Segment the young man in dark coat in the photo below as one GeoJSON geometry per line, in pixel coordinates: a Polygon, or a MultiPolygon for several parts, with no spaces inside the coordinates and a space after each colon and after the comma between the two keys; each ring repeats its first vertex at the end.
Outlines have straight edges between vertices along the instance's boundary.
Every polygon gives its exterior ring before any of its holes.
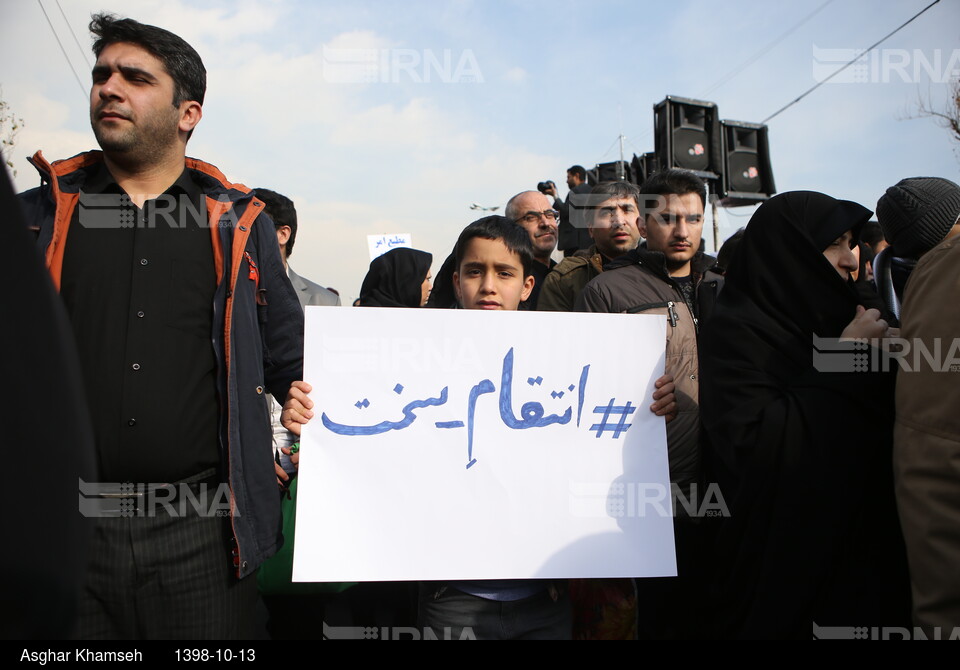
{"type": "Polygon", "coordinates": [[[690,519],[683,502],[696,501],[703,492],[699,412],[699,367],[697,341],[699,322],[709,316],[724,279],[714,271],[716,259],[698,252],[701,240],[706,192],[704,183],[689,171],[671,169],[656,173],[641,186],[642,217],[640,232],[647,242],[612,262],[604,272],[587,284],[577,300],[575,311],[591,312],[661,314],[668,320],[665,373],[674,379],[678,415],[667,426],[667,440],[671,482],[675,499],[678,578],[665,580],[645,580],[640,583],[640,601],[651,605],[649,612],[657,611],[657,619],[641,625],[641,636],[684,637],[693,633],[689,612],[696,611],[694,587],[699,540],[695,519],[690,519]],[[658,611],[651,601],[665,608],[658,611]]]}

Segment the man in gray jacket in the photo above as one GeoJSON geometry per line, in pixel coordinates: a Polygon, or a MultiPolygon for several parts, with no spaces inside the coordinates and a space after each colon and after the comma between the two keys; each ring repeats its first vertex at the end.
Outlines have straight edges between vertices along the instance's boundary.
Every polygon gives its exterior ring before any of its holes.
{"type": "Polygon", "coordinates": [[[259,188],[254,189],[258,198],[265,203],[267,214],[274,220],[282,259],[289,278],[302,308],[311,305],[323,305],[340,306],[341,302],[339,295],[335,292],[298,275],[290,266],[288,260],[292,253],[298,229],[297,213],[293,202],[285,196],[269,189],[259,188]]]}

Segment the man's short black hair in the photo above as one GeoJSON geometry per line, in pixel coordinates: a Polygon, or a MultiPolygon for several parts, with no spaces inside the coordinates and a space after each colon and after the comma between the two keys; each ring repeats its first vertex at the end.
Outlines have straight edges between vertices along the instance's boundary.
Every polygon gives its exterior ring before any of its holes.
{"type": "Polygon", "coordinates": [[[868,245],[870,248],[875,250],[877,244],[885,240],[883,230],[878,221],[867,221],[861,230],[860,236],[860,240],[868,245]]]}
{"type": "Polygon", "coordinates": [[[725,274],[731,263],[742,238],[745,233],[745,228],[741,227],[722,244],[716,256],[717,260],[717,264],[720,268],[722,274],[725,274]]]}
{"type": "Polygon", "coordinates": [[[579,178],[580,182],[586,182],[587,176],[585,168],[579,165],[574,165],[568,168],[567,172],[579,178]]]}
{"type": "Polygon", "coordinates": [[[89,30],[97,38],[92,47],[94,55],[98,58],[105,47],[115,43],[131,43],[141,47],[159,59],[174,82],[173,106],[178,107],[183,101],[194,100],[203,105],[206,86],[206,70],[198,53],[182,38],[164,29],[150,25],[143,24],[128,18],[123,19],[111,14],[102,13],[92,15],[89,30]]]}
{"type": "MultiPolygon", "coordinates": [[[[638,189],[634,184],[624,181],[605,181],[597,184],[592,188],[589,194],[587,207],[594,211],[594,216],[599,207],[602,203],[613,198],[617,198],[632,199],[640,212],[640,194],[638,189]]],[[[593,216],[589,216],[589,225],[593,224],[593,216]]]]}
{"type": "Polygon", "coordinates": [[[288,259],[292,254],[297,231],[297,214],[293,202],[285,196],[269,189],[257,188],[253,191],[257,198],[264,202],[266,212],[273,220],[277,229],[283,226],[288,226],[291,231],[290,236],[285,246],[285,255],[288,259]]]}
{"type": "Polygon", "coordinates": [[[470,241],[476,238],[491,240],[501,240],[510,252],[515,253],[519,256],[523,270],[524,278],[532,275],[534,259],[532,244],[528,233],[523,227],[507,218],[499,215],[492,215],[477,220],[467,226],[461,233],[457,241],[454,253],[456,265],[456,271],[458,272],[470,241]]]}
{"type": "Polygon", "coordinates": [[[642,183],[640,187],[640,193],[644,202],[642,212],[644,217],[654,212],[660,204],[659,196],[672,195],[682,196],[691,193],[696,193],[699,197],[704,208],[706,207],[706,187],[704,181],[692,172],[687,170],[671,168],[656,172],[642,183]]]}

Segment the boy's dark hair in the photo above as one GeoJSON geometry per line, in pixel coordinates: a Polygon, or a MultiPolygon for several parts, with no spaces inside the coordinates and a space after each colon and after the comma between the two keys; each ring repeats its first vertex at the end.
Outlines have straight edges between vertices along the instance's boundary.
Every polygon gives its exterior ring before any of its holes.
{"type": "Polygon", "coordinates": [[[532,275],[534,259],[532,245],[527,231],[521,226],[502,216],[492,215],[477,220],[467,226],[461,233],[457,241],[454,252],[456,267],[458,272],[468,245],[470,241],[476,238],[491,240],[502,240],[509,251],[518,255],[522,264],[524,278],[532,275]]]}
{"type": "Polygon", "coordinates": [[[586,182],[587,177],[586,170],[582,166],[578,165],[574,165],[568,168],[567,172],[576,176],[580,179],[581,182],[586,182]]]}
{"type": "Polygon", "coordinates": [[[640,193],[644,203],[642,210],[643,217],[654,212],[660,201],[658,196],[673,195],[681,196],[690,193],[696,193],[699,197],[704,208],[706,207],[706,187],[704,181],[690,171],[681,169],[666,169],[655,173],[640,185],[640,193]]]}
{"type": "Polygon", "coordinates": [[[92,47],[94,55],[98,58],[105,47],[112,44],[122,42],[132,43],[144,49],[160,60],[166,71],[174,81],[173,106],[178,107],[183,101],[194,100],[203,105],[206,86],[206,70],[198,53],[183,39],[167,30],[150,25],[143,24],[131,19],[121,19],[111,14],[101,13],[92,15],[89,30],[97,38],[92,47]]]}
{"type": "Polygon", "coordinates": [[[287,226],[291,229],[290,237],[285,245],[285,254],[287,258],[291,257],[297,232],[297,214],[293,202],[285,196],[268,189],[258,188],[254,190],[254,195],[263,202],[266,208],[266,212],[273,220],[276,227],[287,226]]]}

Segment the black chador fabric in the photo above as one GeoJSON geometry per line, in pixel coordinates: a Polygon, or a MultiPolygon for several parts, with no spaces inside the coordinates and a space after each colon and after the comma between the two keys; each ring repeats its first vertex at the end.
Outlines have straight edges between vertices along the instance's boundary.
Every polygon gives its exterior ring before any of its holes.
{"type": "Polygon", "coordinates": [[[432,255],[423,251],[406,248],[396,248],[374,259],[371,264],[362,284],[360,296],[360,305],[368,307],[420,307],[422,293],[421,287],[429,272],[432,261],[432,255]]]}
{"type": "Polygon", "coordinates": [[[853,230],[855,240],[871,212],[859,205],[808,191],[778,195],[759,208],[748,225],[713,314],[701,331],[701,411],[712,481],[717,481],[730,512],[718,528],[712,591],[714,632],[722,636],[811,638],[823,626],[909,626],[909,592],[904,551],[896,512],[891,471],[894,375],[888,372],[828,372],[814,367],[814,336],[837,339],[855,315],[858,299],[852,281],[845,282],[821,252],[846,231],[853,230]]]}

